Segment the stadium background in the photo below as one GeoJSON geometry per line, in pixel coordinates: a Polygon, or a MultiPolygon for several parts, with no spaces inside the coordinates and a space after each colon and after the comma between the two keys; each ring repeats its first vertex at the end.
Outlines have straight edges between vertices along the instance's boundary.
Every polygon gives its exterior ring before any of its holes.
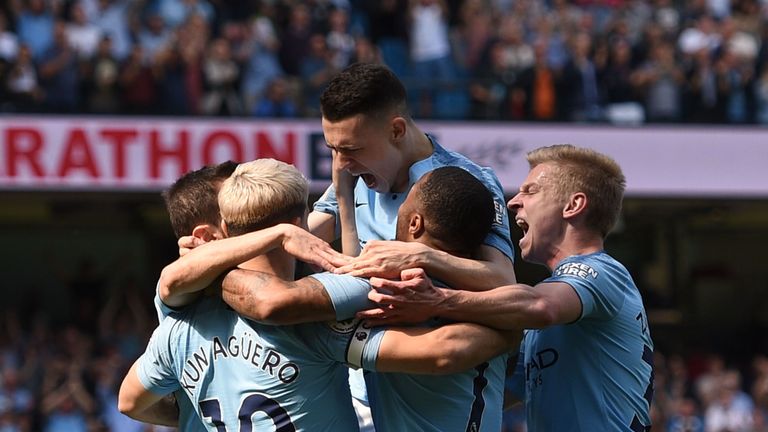
{"type": "MultiPolygon", "coordinates": [[[[405,80],[418,123],[448,146],[496,169],[509,197],[526,173],[525,150],[560,141],[594,147],[615,157],[627,170],[628,193],[621,221],[606,248],[628,266],[644,296],[656,346],[655,430],[675,430],[686,419],[702,419],[715,431],[724,412],[730,414],[731,430],[764,431],[768,397],[768,283],[763,276],[768,227],[768,145],[766,141],[766,5],[757,1],[546,1],[448,0],[438,21],[408,21],[407,1],[300,1],[113,0],[75,1],[10,0],[0,8],[0,214],[2,302],[0,308],[0,430],[142,430],[116,412],[115,391],[126,368],[141,350],[155,324],[151,301],[157,274],[178,253],[159,192],[185,170],[231,158],[277,157],[296,164],[312,180],[314,201],[328,181],[329,159],[323,148],[316,99],[330,76],[352,60],[385,62],[405,80]]],[[[546,269],[517,260],[516,268],[520,281],[533,284],[547,275],[546,269]]],[[[508,412],[508,430],[521,430],[520,410],[508,412]]]]}

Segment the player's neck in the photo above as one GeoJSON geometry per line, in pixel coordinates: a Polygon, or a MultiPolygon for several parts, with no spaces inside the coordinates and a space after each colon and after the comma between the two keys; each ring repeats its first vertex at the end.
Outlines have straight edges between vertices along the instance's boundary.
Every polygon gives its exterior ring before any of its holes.
{"type": "Polygon", "coordinates": [[[417,162],[425,159],[431,156],[434,151],[434,147],[429,137],[414,125],[407,129],[407,136],[402,146],[401,150],[403,153],[403,165],[398,173],[396,182],[393,186],[391,191],[396,193],[405,192],[410,182],[410,167],[417,162]]]}
{"type": "Polygon", "coordinates": [[[295,258],[282,250],[274,250],[266,254],[256,257],[241,264],[239,267],[244,269],[257,271],[270,274],[284,280],[293,280],[295,272],[295,258]]]}
{"type": "Polygon", "coordinates": [[[546,264],[551,271],[564,259],[572,256],[587,255],[599,252],[605,247],[601,236],[591,235],[584,236],[565,236],[562,242],[555,248],[550,258],[546,264]]]}

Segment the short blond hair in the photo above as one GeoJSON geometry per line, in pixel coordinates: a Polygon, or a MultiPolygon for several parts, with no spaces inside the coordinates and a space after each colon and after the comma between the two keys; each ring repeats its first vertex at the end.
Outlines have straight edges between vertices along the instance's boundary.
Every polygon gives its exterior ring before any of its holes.
{"type": "Polygon", "coordinates": [[[588,148],[578,147],[568,144],[559,144],[535,149],[527,154],[527,159],[531,168],[544,163],[552,163],[555,167],[555,174],[553,179],[554,193],[556,197],[564,202],[573,193],[582,192],[587,196],[589,205],[586,210],[586,221],[588,226],[606,237],[617,221],[621,210],[626,180],[621,168],[611,157],[588,148]]]}
{"type": "Polygon", "coordinates": [[[222,185],[218,198],[222,219],[226,224],[230,237],[265,228],[283,222],[287,222],[297,217],[302,217],[307,210],[308,190],[308,183],[305,177],[292,165],[273,159],[264,158],[240,164],[231,175],[222,185]]]}

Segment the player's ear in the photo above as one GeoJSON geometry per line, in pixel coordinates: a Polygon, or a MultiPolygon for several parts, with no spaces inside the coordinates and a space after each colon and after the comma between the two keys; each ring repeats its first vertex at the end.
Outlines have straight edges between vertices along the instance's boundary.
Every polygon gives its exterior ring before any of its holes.
{"type": "Polygon", "coordinates": [[[422,215],[418,213],[413,213],[409,220],[408,231],[411,236],[416,239],[422,236],[425,232],[424,219],[422,215]]]}
{"type": "Polygon", "coordinates": [[[405,119],[400,116],[395,116],[391,121],[391,134],[390,138],[392,142],[396,144],[401,143],[405,134],[407,129],[407,125],[405,119]]]}
{"type": "Polygon", "coordinates": [[[582,192],[578,192],[571,195],[565,205],[563,209],[563,217],[567,219],[585,213],[587,207],[588,201],[586,194],[582,192]]]}
{"type": "Polygon", "coordinates": [[[214,240],[218,238],[217,229],[209,224],[196,225],[192,232],[192,236],[200,239],[206,242],[214,240]]]}

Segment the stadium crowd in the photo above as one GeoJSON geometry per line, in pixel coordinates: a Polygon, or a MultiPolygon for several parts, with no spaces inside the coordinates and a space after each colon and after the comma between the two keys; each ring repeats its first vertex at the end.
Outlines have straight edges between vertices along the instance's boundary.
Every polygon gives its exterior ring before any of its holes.
{"type": "MultiPolygon", "coordinates": [[[[42,312],[32,296],[18,308],[0,311],[0,432],[44,431],[48,432],[107,431],[117,432],[168,431],[168,428],[154,427],[134,421],[120,413],[117,408],[117,393],[122,379],[132,362],[142,351],[155,325],[156,320],[151,300],[152,290],[139,288],[130,278],[119,282],[84,268],[81,274],[66,281],[71,306],[62,305],[57,319],[42,312]],[[102,293],[101,299],[93,292],[102,293]]],[[[711,352],[663,353],[657,350],[655,357],[655,393],[652,406],[653,430],[669,432],[768,432],[768,358],[763,354],[757,355],[746,365],[711,352]]],[[[519,406],[505,412],[505,432],[525,432],[524,410],[519,406]]]]}
{"type": "Polygon", "coordinates": [[[0,11],[0,112],[26,112],[167,115],[226,115],[272,117],[318,117],[318,97],[331,76],[352,62],[384,62],[406,82],[416,118],[553,121],[768,123],[768,30],[768,3],[760,0],[314,0],[261,0],[239,1],[207,0],[8,0],[0,11]]]}

